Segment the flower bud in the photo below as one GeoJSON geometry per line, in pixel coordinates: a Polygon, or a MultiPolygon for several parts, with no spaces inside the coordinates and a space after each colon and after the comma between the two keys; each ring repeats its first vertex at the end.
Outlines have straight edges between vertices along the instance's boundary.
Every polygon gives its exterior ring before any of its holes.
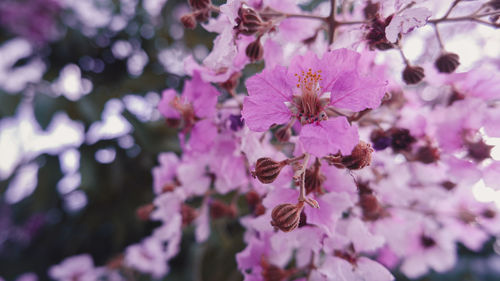
{"type": "Polygon", "coordinates": [[[191,13],[187,14],[186,14],[181,17],[180,20],[184,27],[188,29],[193,29],[196,27],[197,23],[195,16],[191,13]]]}
{"type": "Polygon", "coordinates": [[[425,76],[423,68],[418,66],[411,66],[407,65],[402,74],[402,77],[405,83],[409,85],[416,84],[420,82],[425,76]]]}
{"type": "Polygon", "coordinates": [[[441,186],[445,189],[449,191],[454,189],[456,186],[456,184],[452,182],[447,180],[448,181],[445,181],[441,182],[441,186]]]}
{"type": "Polygon", "coordinates": [[[258,177],[259,181],[266,184],[271,183],[275,180],[281,171],[283,167],[288,163],[285,161],[277,162],[270,158],[258,158],[255,169],[252,173],[253,177],[258,177]]]}
{"type": "Polygon", "coordinates": [[[416,154],[416,160],[426,164],[434,163],[440,159],[440,154],[438,148],[427,145],[419,148],[416,154]]]}
{"type": "Polygon", "coordinates": [[[373,148],[376,150],[383,150],[390,146],[392,141],[392,137],[391,137],[382,129],[377,129],[373,131],[372,131],[370,135],[370,139],[373,144],[373,148]]]}
{"type": "Polygon", "coordinates": [[[372,194],[360,194],[359,199],[359,204],[362,210],[363,214],[363,218],[366,220],[376,220],[381,217],[382,213],[382,209],[377,198],[372,194]]]}
{"type": "Polygon", "coordinates": [[[301,213],[305,202],[301,202],[294,204],[289,203],[281,204],[275,207],[272,212],[271,215],[272,218],[271,225],[278,229],[282,230],[284,232],[289,232],[293,230],[298,227],[300,220],[301,213]]]}
{"type": "Polygon", "coordinates": [[[363,141],[360,141],[351,152],[351,155],[343,156],[341,162],[345,168],[352,170],[358,170],[370,165],[372,159],[371,155],[374,150],[372,149],[371,145],[363,141]]]}
{"type": "Polygon", "coordinates": [[[275,136],[278,141],[283,142],[288,142],[292,134],[291,128],[287,126],[282,126],[275,132],[275,136]]]}
{"type": "Polygon", "coordinates": [[[496,212],[494,210],[490,209],[487,209],[485,210],[480,214],[484,217],[488,219],[492,219],[496,217],[496,212]]]}
{"type": "Polygon", "coordinates": [[[368,1],[368,2],[364,8],[363,7],[363,12],[365,19],[371,19],[376,18],[379,12],[380,8],[380,3],[373,3],[370,1],[368,1]]]}
{"type": "Polygon", "coordinates": [[[230,92],[236,89],[237,85],[238,87],[239,79],[241,78],[242,74],[241,72],[234,72],[229,78],[228,80],[224,82],[219,84],[222,88],[229,92],[230,92]]]}
{"type": "Polygon", "coordinates": [[[422,234],[420,238],[421,245],[425,248],[430,248],[436,245],[436,241],[431,237],[424,234],[422,234]]]}
{"type": "Polygon", "coordinates": [[[305,175],[305,180],[304,178],[305,184],[306,194],[308,194],[312,192],[315,192],[319,194],[323,194],[324,192],[322,189],[322,185],[326,178],[323,174],[319,172],[319,168],[317,172],[313,169],[307,169],[305,175]]]}
{"type": "Polygon", "coordinates": [[[392,128],[388,130],[388,132],[392,138],[391,142],[391,146],[392,148],[395,152],[406,151],[410,151],[412,144],[417,141],[416,140],[410,133],[408,129],[400,128],[392,128]]]}
{"type": "Polygon", "coordinates": [[[213,219],[216,219],[224,217],[228,217],[232,218],[236,216],[236,210],[234,206],[232,205],[227,204],[219,200],[215,200],[211,202],[210,207],[210,214],[213,219]]]}
{"type": "Polygon", "coordinates": [[[200,10],[208,8],[211,4],[211,1],[209,0],[188,0],[189,4],[192,8],[194,10],[200,10]]]}
{"type": "Polygon", "coordinates": [[[483,140],[479,140],[478,142],[471,143],[467,143],[468,152],[468,156],[474,160],[478,162],[480,162],[486,159],[491,157],[491,151],[494,146],[490,145],[487,145],[483,140]]]}
{"type": "Polygon", "coordinates": [[[296,270],[294,269],[285,270],[277,266],[270,264],[269,263],[264,257],[262,257],[261,262],[262,271],[261,274],[263,278],[264,281],[282,281],[287,279],[288,277],[296,272],[296,270]]]}
{"type": "Polygon", "coordinates": [[[262,59],[264,51],[262,44],[260,42],[260,38],[257,38],[256,40],[250,43],[247,47],[245,52],[250,61],[254,62],[262,59]]]}
{"type": "Polygon", "coordinates": [[[459,61],[459,57],[457,54],[453,53],[444,53],[439,56],[435,62],[435,65],[439,72],[444,73],[453,73],[460,63],[459,61]]]}
{"type": "Polygon", "coordinates": [[[154,205],[150,203],[139,207],[136,211],[136,216],[142,221],[148,221],[150,217],[150,216],[154,209],[154,205]]]}
{"type": "Polygon", "coordinates": [[[185,226],[190,225],[198,215],[197,210],[190,206],[186,204],[182,204],[181,207],[180,214],[181,212],[182,221],[182,225],[185,226]]]}
{"type": "Polygon", "coordinates": [[[263,21],[255,10],[245,5],[245,7],[241,7],[238,11],[238,16],[239,16],[236,20],[237,24],[236,28],[238,33],[246,35],[252,35],[258,32],[262,25],[263,25],[263,21]]]}

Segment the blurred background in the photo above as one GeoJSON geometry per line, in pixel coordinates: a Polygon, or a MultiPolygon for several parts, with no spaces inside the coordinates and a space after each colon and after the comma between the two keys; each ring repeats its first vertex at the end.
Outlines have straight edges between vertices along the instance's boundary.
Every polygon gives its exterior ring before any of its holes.
{"type": "MultiPolygon", "coordinates": [[[[118,258],[125,248],[151,233],[156,223],[141,221],[136,214],[137,208],[153,201],[151,168],[156,165],[159,152],[172,151],[179,152],[176,131],[167,127],[155,108],[162,90],[169,88],[182,89],[184,77],[183,59],[190,55],[200,62],[208,53],[216,34],[207,32],[200,26],[193,30],[185,30],[178,19],[190,10],[184,0],[1,0],[0,5],[0,276],[9,281],[29,272],[37,274],[39,280],[48,280],[47,268],[74,254],[89,253],[97,266],[103,266],[118,258]]],[[[222,219],[213,223],[210,240],[202,245],[196,245],[192,229],[186,229],[180,254],[171,261],[172,272],[163,280],[241,280],[233,255],[245,247],[242,241],[243,229],[236,219],[222,219]]],[[[500,243],[491,240],[480,253],[472,253],[460,247],[460,261],[451,273],[444,275],[431,274],[421,280],[494,280],[500,268],[500,243]]],[[[304,8],[313,8],[319,1],[304,1],[304,8]]],[[[148,276],[134,274],[132,280],[151,280],[148,276]]],[[[212,1],[218,6],[226,1],[212,1]]],[[[407,280],[397,274],[399,280],[407,280]]]]}

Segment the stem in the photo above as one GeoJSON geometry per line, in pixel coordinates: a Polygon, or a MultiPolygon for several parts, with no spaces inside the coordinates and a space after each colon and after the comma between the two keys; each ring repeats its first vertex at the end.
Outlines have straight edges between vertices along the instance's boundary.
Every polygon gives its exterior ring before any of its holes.
{"type": "Polygon", "coordinates": [[[305,174],[310,156],[307,152],[305,155],[305,157],[303,163],[302,170],[301,168],[299,172],[301,183],[300,181],[300,185],[299,196],[298,201],[307,201],[306,195],[305,184],[305,174]]]}
{"type": "Polygon", "coordinates": [[[458,17],[450,18],[446,18],[432,19],[427,22],[435,24],[442,22],[446,22],[465,21],[471,20],[473,21],[478,20],[478,18],[487,16],[496,15],[500,15],[500,11],[493,11],[495,12],[483,13],[485,14],[476,15],[472,14],[472,15],[458,17]]]}
{"type": "Polygon", "coordinates": [[[302,14],[282,14],[286,17],[284,18],[305,18],[314,19],[323,20],[324,22],[325,18],[324,17],[316,15],[302,14]]]}
{"type": "Polygon", "coordinates": [[[407,66],[411,66],[410,65],[409,61],[404,54],[402,49],[400,43],[398,43],[397,46],[400,54],[403,60],[407,66]]]}
{"type": "Polygon", "coordinates": [[[437,40],[439,44],[441,50],[444,50],[444,45],[441,37],[436,24],[434,24],[434,28],[437,40]]]}
{"type": "Polygon", "coordinates": [[[330,0],[331,5],[331,9],[330,14],[326,19],[329,27],[329,45],[331,45],[334,41],[336,26],[337,28],[338,24],[335,19],[336,9],[336,0],[330,0]]]}
{"type": "Polygon", "coordinates": [[[454,8],[461,0],[455,0],[451,5],[448,10],[442,18],[445,19],[447,18],[454,8]]]}

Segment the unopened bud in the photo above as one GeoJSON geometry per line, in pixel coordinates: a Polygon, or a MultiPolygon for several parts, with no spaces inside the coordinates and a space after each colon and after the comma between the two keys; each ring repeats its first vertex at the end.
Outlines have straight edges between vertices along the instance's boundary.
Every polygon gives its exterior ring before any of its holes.
{"type": "Polygon", "coordinates": [[[234,206],[233,205],[229,205],[219,200],[215,200],[211,202],[210,207],[210,214],[213,219],[216,219],[224,217],[230,217],[232,218],[236,216],[236,210],[234,206]]]}
{"type": "Polygon", "coordinates": [[[261,265],[262,269],[261,274],[263,278],[263,281],[282,281],[287,279],[288,277],[296,272],[296,270],[294,269],[285,270],[277,266],[270,264],[269,263],[263,256],[261,260],[261,265]]]}
{"type": "Polygon", "coordinates": [[[173,128],[178,128],[180,126],[181,122],[181,120],[176,118],[167,118],[166,121],[167,126],[173,128]]]}
{"type": "Polygon", "coordinates": [[[416,84],[420,82],[425,77],[424,70],[422,67],[416,66],[411,66],[407,65],[402,74],[402,77],[405,83],[409,85],[416,84]]]}
{"type": "Polygon", "coordinates": [[[485,210],[480,214],[484,217],[490,219],[492,219],[496,217],[496,212],[493,210],[491,209],[487,209],[485,210]]]}
{"type": "Polygon", "coordinates": [[[435,62],[435,65],[439,72],[444,73],[453,73],[460,63],[459,61],[459,57],[457,54],[453,53],[445,53],[441,55],[440,55],[435,62]]]}
{"type": "Polygon", "coordinates": [[[259,158],[256,163],[255,171],[251,172],[253,176],[258,178],[260,182],[267,184],[273,182],[278,176],[282,169],[287,163],[287,161],[278,162],[266,157],[267,158],[259,158]]]}
{"type": "Polygon", "coordinates": [[[326,177],[321,173],[320,168],[321,164],[320,164],[319,160],[316,160],[315,164],[310,168],[306,170],[305,174],[304,183],[306,191],[306,195],[312,192],[314,192],[317,194],[323,194],[324,192],[322,188],[323,183],[326,179],[326,177]]]}
{"type": "Polygon", "coordinates": [[[424,146],[419,148],[416,154],[416,160],[426,164],[434,163],[440,159],[440,156],[439,149],[435,147],[429,146],[424,146]]]}
{"type": "Polygon", "coordinates": [[[140,220],[144,221],[148,221],[150,217],[150,216],[154,209],[154,205],[150,203],[151,204],[147,204],[140,207],[136,210],[136,215],[140,220]]]}
{"type": "Polygon", "coordinates": [[[247,47],[245,52],[250,61],[254,62],[262,59],[264,53],[264,49],[261,43],[260,42],[260,38],[257,38],[256,40],[250,43],[247,47]]]}
{"type": "Polygon", "coordinates": [[[275,133],[275,136],[278,141],[283,142],[288,142],[292,134],[291,128],[287,126],[282,126],[284,127],[280,127],[275,133]]]}
{"type": "Polygon", "coordinates": [[[467,143],[468,152],[468,156],[475,160],[475,161],[480,162],[486,159],[491,157],[491,150],[492,150],[494,146],[486,144],[483,140],[479,140],[478,142],[471,143],[467,143]]]}
{"type": "Polygon", "coordinates": [[[410,133],[408,129],[400,128],[392,128],[388,130],[388,133],[391,137],[391,145],[392,149],[396,152],[405,151],[409,151],[411,150],[412,144],[416,142],[416,140],[410,133]]]}
{"type": "Polygon", "coordinates": [[[369,220],[376,220],[381,217],[382,209],[377,198],[372,194],[361,194],[359,197],[359,204],[363,212],[363,215],[364,219],[369,220]]]}
{"type": "Polygon", "coordinates": [[[222,88],[229,92],[230,92],[236,89],[237,85],[238,87],[239,79],[241,78],[242,74],[241,72],[234,72],[229,78],[228,80],[224,82],[219,84],[222,88]]]}
{"type": "Polygon", "coordinates": [[[272,218],[271,225],[278,229],[282,230],[284,232],[289,232],[293,230],[298,227],[300,220],[300,216],[305,202],[301,202],[294,204],[289,203],[281,204],[275,207],[272,212],[271,215],[272,218]]]}
{"type": "Polygon", "coordinates": [[[211,1],[209,0],[188,0],[189,4],[192,8],[194,10],[200,10],[208,8],[211,4],[211,1]]]}
{"type": "Polygon", "coordinates": [[[380,3],[373,3],[370,1],[368,1],[368,3],[366,5],[363,9],[363,11],[365,19],[371,19],[376,18],[377,15],[380,9],[380,3]]]}
{"type": "Polygon", "coordinates": [[[186,204],[183,204],[182,203],[180,212],[182,217],[182,225],[185,226],[190,225],[198,215],[197,210],[192,207],[186,204]]]}
{"type": "Polygon", "coordinates": [[[181,17],[180,20],[184,27],[189,29],[193,29],[196,27],[197,23],[195,16],[191,13],[187,14],[186,14],[181,17]]]}
{"type": "Polygon", "coordinates": [[[259,30],[263,24],[263,21],[255,10],[245,5],[245,7],[241,7],[238,11],[238,16],[239,16],[236,20],[238,24],[236,28],[238,33],[246,35],[252,35],[259,31],[259,30]]]}
{"type": "Polygon", "coordinates": [[[371,145],[361,140],[354,148],[351,153],[351,155],[343,156],[341,162],[347,169],[354,170],[358,170],[370,165],[372,159],[371,155],[374,150],[372,149],[371,145]]]}
{"type": "Polygon", "coordinates": [[[387,134],[383,129],[376,129],[370,133],[370,139],[373,144],[373,148],[376,150],[383,150],[390,146],[392,141],[392,137],[387,134]]]}
{"type": "Polygon", "coordinates": [[[456,186],[456,184],[450,181],[443,181],[441,184],[441,186],[445,189],[449,191],[454,189],[456,186]]]}

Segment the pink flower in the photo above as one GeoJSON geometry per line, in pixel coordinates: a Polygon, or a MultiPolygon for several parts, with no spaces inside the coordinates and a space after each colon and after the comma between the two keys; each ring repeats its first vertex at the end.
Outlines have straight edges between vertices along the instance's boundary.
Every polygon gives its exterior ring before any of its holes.
{"type": "Polygon", "coordinates": [[[57,265],[50,267],[48,274],[53,279],[60,281],[89,281],[96,280],[97,278],[92,258],[89,254],[82,254],[81,255],[73,256],[65,259],[64,261],[57,265]]]}
{"type": "Polygon", "coordinates": [[[198,119],[213,117],[215,115],[218,92],[216,88],[202,80],[199,72],[194,71],[192,80],[187,80],[181,96],[178,96],[174,90],[170,89],[165,90],[162,94],[162,97],[158,105],[158,109],[163,116],[168,119],[179,120],[183,123],[184,127],[190,129],[198,119]]]}
{"type": "Polygon", "coordinates": [[[344,117],[329,119],[326,112],[328,107],[332,106],[353,111],[360,111],[367,108],[374,108],[378,106],[385,92],[386,83],[372,76],[364,76],[360,68],[360,54],[346,49],[339,49],[325,54],[321,59],[314,54],[309,52],[303,56],[296,56],[289,67],[277,66],[272,70],[268,69],[248,79],[246,83],[249,95],[245,98],[242,114],[249,128],[254,131],[267,131],[272,124],[283,124],[297,120],[303,125],[299,140],[306,151],[316,156],[322,156],[328,153],[336,153],[340,150],[344,154],[349,154],[358,141],[357,128],[350,126],[344,117]]]}
{"type": "Polygon", "coordinates": [[[128,247],[125,252],[125,263],[130,266],[142,272],[152,274],[156,279],[164,275],[168,272],[168,267],[166,261],[166,257],[164,251],[162,251],[162,241],[152,237],[148,237],[139,244],[135,244],[128,247]]]}
{"type": "Polygon", "coordinates": [[[171,152],[161,153],[158,157],[158,161],[160,165],[153,168],[152,172],[153,176],[153,187],[155,194],[161,194],[166,184],[170,184],[174,179],[176,170],[179,163],[179,159],[175,153],[171,152]]]}

